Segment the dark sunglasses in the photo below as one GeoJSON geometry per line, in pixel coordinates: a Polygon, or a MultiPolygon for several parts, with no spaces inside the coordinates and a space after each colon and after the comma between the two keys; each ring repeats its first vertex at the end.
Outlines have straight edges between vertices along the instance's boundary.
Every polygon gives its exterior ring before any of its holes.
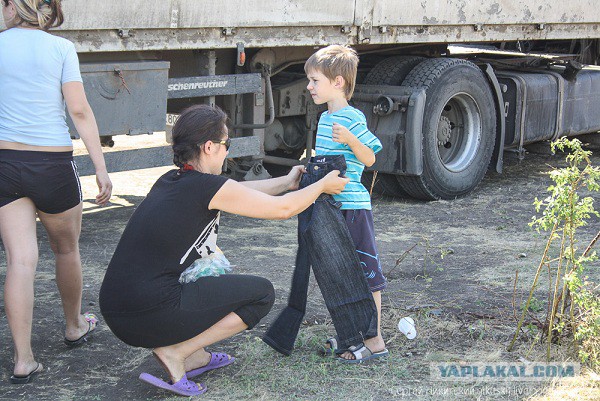
{"type": "Polygon", "coordinates": [[[215,141],[214,142],[214,143],[219,144],[225,145],[226,150],[228,151],[231,145],[231,139],[229,138],[225,139],[227,140],[215,141]]]}

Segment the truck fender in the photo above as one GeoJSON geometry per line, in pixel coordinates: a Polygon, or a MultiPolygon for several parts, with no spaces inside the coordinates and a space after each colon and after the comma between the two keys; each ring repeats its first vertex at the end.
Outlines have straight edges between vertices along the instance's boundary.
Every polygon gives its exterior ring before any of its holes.
{"type": "Polygon", "coordinates": [[[497,173],[502,173],[503,163],[503,157],[505,134],[505,114],[502,94],[499,82],[491,65],[486,63],[480,67],[490,82],[490,88],[492,91],[495,101],[497,121],[497,128],[495,145],[490,164],[490,168],[495,165],[495,169],[497,173]]]}

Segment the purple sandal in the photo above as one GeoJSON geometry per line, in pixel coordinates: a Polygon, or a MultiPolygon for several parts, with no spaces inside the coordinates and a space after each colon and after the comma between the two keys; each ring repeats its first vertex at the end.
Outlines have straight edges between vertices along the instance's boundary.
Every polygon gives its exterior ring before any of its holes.
{"type": "Polygon", "coordinates": [[[224,367],[234,362],[235,358],[228,355],[229,354],[218,352],[220,353],[214,353],[210,352],[211,356],[210,362],[206,365],[202,367],[188,371],[185,375],[189,378],[192,378],[208,371],[219,368],[224,367]]]}
{"type": "Polygon", "coordinates": [[[188,380],[187,375],[184,375],[182,379],[175,383],[170,382],[166,382],[148,373],[140,373],[139,379],[156,387],[170,391],[183,396],[196,396],[205,393],[208,388],[203,384],[197,384],[194,382],[188,380]]]}

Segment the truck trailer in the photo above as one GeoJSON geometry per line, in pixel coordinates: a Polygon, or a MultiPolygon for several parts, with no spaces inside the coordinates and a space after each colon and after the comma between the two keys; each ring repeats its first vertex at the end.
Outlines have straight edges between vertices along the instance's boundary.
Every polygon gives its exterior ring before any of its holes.
{"type": "Polygon", "coordinates": [[[74,42],[79,56],[86,93],[97,117],[102,143],[110,147],[113,135],[134,135],[164,131],[184,108],[199,101],[221,106],[231,118],[232,146],[225,172],[236,179],[257,179],[281,171],[312,152],[318,118],[324,107],[315,106],[306,88],[304,61],[319,48],[330,44],[350,45],[360,54],[359,75],[352,104],[365,114],[369,127],[385,146],[364,176],[366,186],[370,186],[376,171],[375,190],[393,195],[408,195],[422,200],[451,199],[470,193],[489,170],[502,171],[503,151],[512,150],[522,155],[525,145],[563,137],[598,133],[600,124],[600,10],[593,0],[564,2],[501,0],[425,0],[418,2],[403,0],[217,0],[140,0],[118,1],[64,0],[65,24],[51,32],[74,42]]]}

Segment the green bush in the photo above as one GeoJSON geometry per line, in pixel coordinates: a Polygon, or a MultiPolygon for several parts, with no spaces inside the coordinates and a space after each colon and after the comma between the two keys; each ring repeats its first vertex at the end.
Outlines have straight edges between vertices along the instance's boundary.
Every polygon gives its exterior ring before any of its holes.
{"type": "Polygon", "coordinates": [[[541,217],[533,217],[530,225],[540,232],[548,233],[546,245],[514,336],[508,348],[512,349],[528,313],[535,305],[533,294],[538,285],[542,271],[547,271],[549,275],[548,301],[547,314],[541,331],[542,337],[547,343],[547,359],[550,360],[551,342],[558,342],[562,339],[572,339],[580,360],[596,370],[600,367],[600,302],[598,298],[598,287],[587,277],[587,272],[597,258],[596,254],[592,249],[600,237],[600,230],[583,251],[578,247],[579,239],[577,228],[585,226],[590,218],[600,215],[594,208],[593,196],[583,196],[582,192],[600,192],[600,169],[592,165],[590,160],[591,152],[583,149],[580,140],[563,138],[551,144],[553,150],[569,151],[566,157],[567,167],[552,170],[549,174],[554,184],[548,187],[549,195],[542,200],[536,198],[534,204],[541,217]]]}

